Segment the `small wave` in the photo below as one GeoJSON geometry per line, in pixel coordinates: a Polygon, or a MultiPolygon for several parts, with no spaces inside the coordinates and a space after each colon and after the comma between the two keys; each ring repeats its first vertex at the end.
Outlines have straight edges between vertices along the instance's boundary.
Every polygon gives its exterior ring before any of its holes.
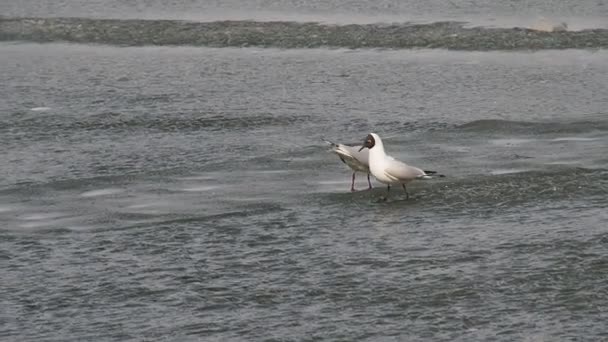
{"type": "Polygon", "coordinates": [[[581,133],[586,133],[594,131],[608,131],[608,121],[588,121],[566,122],[533,122],[515,121],[486,119],[487,120],[478,120],[457,126],[455,128],[466,131],[496,133],[507,133],[511,134],[524,133],[546,134],[555,133],[564,133],[568,134],[581,133]]]}
{"type": "Polygon", "coordinates": [[[558,138],[552,139],[552,141],[557,142],[581,142],[594,141],[599,139],[597,138],[577,137],[561,137],[563,138],[558,138]]]}
{"type": "Polygon", "coordinates": [[[52,110],[51,109],[50,107],[35,107],[30,109],[32,111],[39,112],[52,110]]]}
{"type": "Polygon", "coordinates": [[[42,117],[38,116],[21,120],[9,122],[0,122],[0,129],[5,129],[11,127],[49,127],[53,130],[62,129],[67,131],[80,130],[90,131],[101,130],[122,130],[147,129],[167,132],[184,131],[197,131],[204,130],[208,131],[237,130],[246,131],[263,127],[290,126],[294,124],[308,121],[313,117],[309,115],[287,116],[275,116],[264,114],[256,114],[240,117],[231,117],[223,115],[200,113],[190,113],[179,116],[136,117],[112,112],[108,112],[74,120],[59,121],[54,118],[42,117]]]}
{"type": "MultiPolygon", "coordinates": [[[[172,216],[163,217],[159,220],[153,222],[157,224],[161,224],[190,223],[203,222],[222,219],[227,219],[239,217],[248,217],[262,215],[268,215],[269,213],[285,211],[286,209],[279,205],[271,203],[265,203],[261,202],[250,206],[243,206],[238,210],[234,210],[225,212],[202,215],[172,216]]],[[[124,228],[133,228],[141,224],[137,223],[124,228]]],[[[147,221],[143,224],[148,224],[152,221],[147,221]]]]}
{"type": "Polygon", "coordinates": [[[545,18],[540,18],[540,20],[533,24],[530,28],[535,30],[549,32],[560,31],[564,31],[568,30],[568,25],[566,22],[556,23],[552,22],[549,20],[545,18]]]}
{"type": "Polygon", "coordinates": [[[109,189],[102,189],[89,191],[85,192],[80,195],[82,197],[93,197],[106,196],[120,193],[124,191],[123,189],[111,188],[107,188],[109,189]]]}
{"type": "MultiPolygon", "coordinates": [[[[405,201],[408,205],[432,208],[434,212],[444,207],[446,212],[468,210],[472,208],[478,209],[485,207],[491,210],[502,207],[525,205],[547,201],[573,200],[579,198],[594,198],[605,204],[608,192],[608,183],[605,169],[588,169],[567,165],[555,166],[546,170],[518,169],[495,169],[487,174],[473,175],[466,177],[446,178],[440,181],[413,183],[409,188],[412,194],[410,200],[405,200],[405,196],[398,192],[392,195],[393,202],[400,202],[405,201]]],[[[353,201],[367,202],[385,194],[385,188],[377,187],[370,191],[347,192],[343,189],[328,192],[322,191],[315,193],[315,200],[320,199],[328,204],[351,205],[353,201]]]]}
{"type": "Polygon", "coordinates": [[[498,175],[511,174],[528,172],[534,171],[530,169],[497,169],[489,172],[492,175],[498,175]]]}
{"type": "Polygon", "coordinates": [[[252,115],[244,117],[232,118],[220,115],[197,117],[166,117],[144,118],[125,118],[113,116],[100,116],[98,115],[87,120],[70,123],[68,129],[85,129],[83,130],[140,128],[153,129],[164,131],[206,130],[215,131],[220,131],[225,129],[238,130],[247,130],[258,127],[277,126],[288,126],[296,122],[306,121],[309,116],[289,117],[277,117],[266,115],[252,115]]]}
{"type": "Polygon", "coordinates": [[[11,212],[16,210],[16,207],[10,206],[0,206],[0,213],[2,213],[11,212]]]}
{"type": "Polygon", "coordinates": [[[182,188],[178,189],[181,191],[188,192],[204,192],[219,188],[219,186],[209,185],[202,185],[198,186],[194,186],[182,188]]]}
{"type": "Polygon", "coordinates": [[[245,47],[250,46],[288,48],[340,47],[345,48],[437,48],[461,50],[492,50],[598,48],[608,48],[608,29],[601,28],[570,31],[563,25],[549,29],[543,26],[536,29],[515,27],[511,28],[468,27],[465,22],[438,22],[427,24],[363,24],[335,25],[286,21],[274,21],[270,22],[243,20],[239,21],[194,22],[175,20],[141,20],[74,18],[0,18],[0,41],[66,42],[128,46],[159,45],[184,45],[222,47],[245,47]]]}
{"type": "Polygon", "coordinates": [[[22,219],[28,221],[36,221],[54,219],[66,216],[66,214],[60,213],[56,212],[58,213],[34,213],[23,216],[22,219]]]}

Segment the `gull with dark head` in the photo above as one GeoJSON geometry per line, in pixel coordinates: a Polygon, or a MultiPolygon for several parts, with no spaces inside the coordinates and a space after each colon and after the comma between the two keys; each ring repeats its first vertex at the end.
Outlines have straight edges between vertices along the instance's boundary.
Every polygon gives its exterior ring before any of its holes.
{"type": "MultiPolygon", "coordinates": [[[[419,168],[408,165],[386,154],[383,143],[380,137],[374,133],[370,133],[366,138],[364,143],[359,152],[366,148],[369,149],[368,161],[371,174],[381,183],[387,184],[387,198],[391,185],[396,185],[400,184],[403,188],[406,194],[409,199],[409,194],[407,191],[406,185],[412,181],[423,179],[431,179],[433,174],[437,174],[437,171],[425,171],[419,168]]],[[[436,175],[439,177],[443,177],[443,175],[436,175]]]]}
{"type": "Polygon", "coordinates": [[[361,151],[361,145],[357,146],[351,146],[343,144],[338,144],[325,140],[332,148],[332,152],[338,155],[341,161],[347,165],[353,170],[351,186],[351,190],[352,192],[356,191],[354,186],[355,180],[355,176],[357,172],[362,172],[366,173],[369,187],[368,189],[372,189],[368,159],[369,150],[361,151]]]}

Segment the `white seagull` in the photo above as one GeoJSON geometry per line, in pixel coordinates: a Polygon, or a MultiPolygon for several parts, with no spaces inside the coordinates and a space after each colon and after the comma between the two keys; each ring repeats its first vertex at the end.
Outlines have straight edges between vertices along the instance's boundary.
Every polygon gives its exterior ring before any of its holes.
{"type": "Polygon", "coordinates": [[[362,151],[362,146],[350,146],[343,144],[338,144],[325,140],[325,142],[331,145],[332,151],[338,155],[341,161],[347,165],[353,170],[351,188],[351,192],[357,191],[354,189],[355,176],[357,172],[362,172],[366,173],[369,187],[368,189],[372,189],[370,178],[370,172],[368,158],[369,154],[369,150],[362,151]]]}
{"type": "MultiPolygon", "coordinates": [[[[437,174],[437,171],[425,171],[416,167],[410,166],[386,154],[383,143],[380,137],[374,133],[370,133],[366,138],[363,146],[358,150],[361,151],[365,148],[369,149],[368,159],[370,172],[378,181],[387,185],[387,198],[391,185],[401,184],[406,194],[406,198],[410,198],[405,185],[414,180],[421,179],[431,179],[433,174],[437,174]]],[[[436,175],[439,177],[445,177],[442,175],[436,175]]]]}

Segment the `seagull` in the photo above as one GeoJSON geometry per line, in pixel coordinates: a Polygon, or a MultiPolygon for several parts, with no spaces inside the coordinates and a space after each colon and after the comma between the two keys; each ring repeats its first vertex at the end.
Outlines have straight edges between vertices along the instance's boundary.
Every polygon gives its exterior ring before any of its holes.
{"type": "Polygon", "coordinates": [[[366,172],[369,188],[367,189],[372,189],[370,178],[370,173],[368,160],[369,152],[368,150],[362,151],[361,145],[357,146],[350,146],[343,144],[338,144],[325,140],[325,142],[331,145],[332,151],[338,155],[341,161],[347,165],[353,170],[351,188],[351,192],[355,192],[354,184],[355,180],[355,176],[357,172],[366,172]]]}
{"type": "MultiPolygon", "coordinates": [[[[369,164],[369,169],[371,173],[378,181],[387,185],[387,199],[391,185],[401,184],[406,194],[406,199],[409,199],[409,194],[405,185],[414,180],[423,179],[432,179],[436,171],[425,171],[419,168],[408,165],[386,154],[384,148],[381,138],[376,133],[370,133],[366,138],[364,144],[360,147],[359,152],[366,148],[370,150],[368,158],[369,164]]],[[[437,177],[444,177],[444,175],[437,175],[437,177]]]]}

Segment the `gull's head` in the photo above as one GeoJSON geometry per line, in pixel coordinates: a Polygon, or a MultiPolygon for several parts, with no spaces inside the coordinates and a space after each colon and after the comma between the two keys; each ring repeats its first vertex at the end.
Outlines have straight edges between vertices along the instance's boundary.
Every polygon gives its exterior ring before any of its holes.
{"type": "Polygon", "coordinates": [[[378,140],[380,139],[377,134],[373,133],[369,133],[371,134],[368,134],[365,140],[363,146],[358,150],[360,151],[364,149],[365,148],[371,149],[376,145],[376,141],[380,141],[378,140]]]}

